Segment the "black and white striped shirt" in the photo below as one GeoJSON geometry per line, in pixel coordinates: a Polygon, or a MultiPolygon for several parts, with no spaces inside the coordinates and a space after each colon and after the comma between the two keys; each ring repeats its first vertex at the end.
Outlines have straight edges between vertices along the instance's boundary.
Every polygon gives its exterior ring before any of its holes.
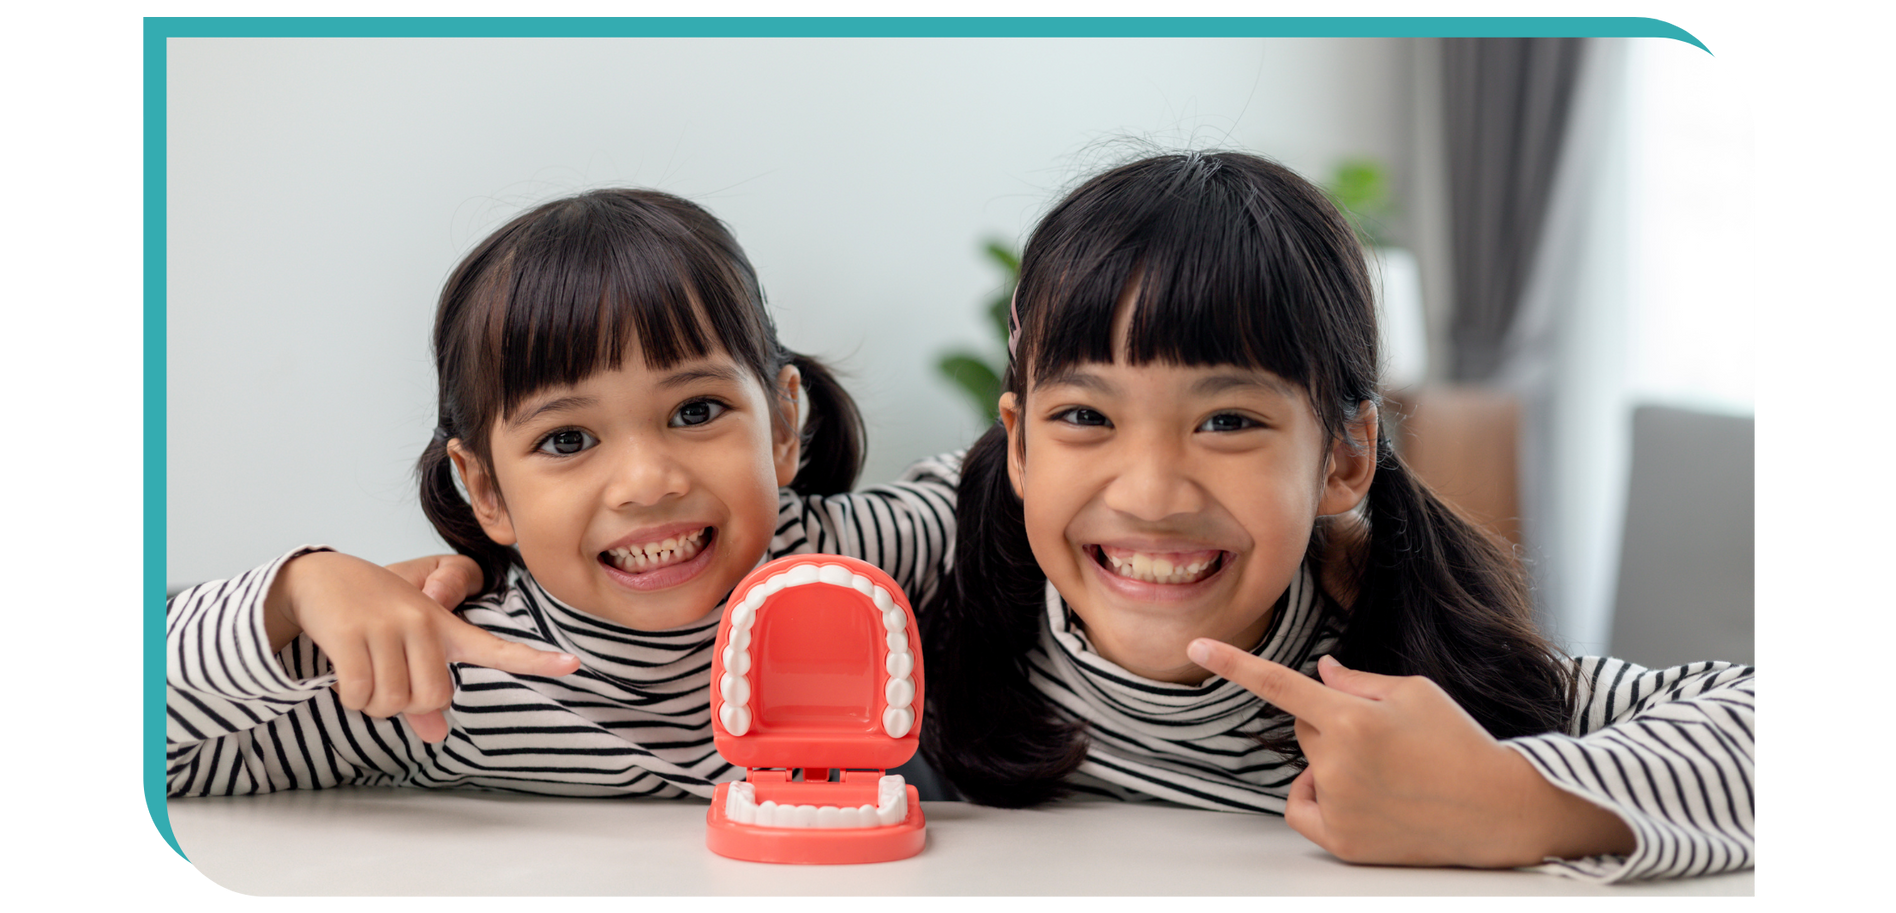
{"type": "MultiPolygon", "coordinates": [[[[305,635],[271,656],[261,608],[276,571],[305,547],[234,579],[203,584],[174,596],[167,611],[168,791],[173,796],[246,794],[347,784],[465,787],[568,796],[709,796],[716,782],[743,777],[714,750],[709,723],[708,672],[722,605],[694,624],[655,633],[619,626],[564,605],[520,570],[496,593],[461,606],[461,617],[500,638],[580,656],[580,671],[560,678],[525,676],[457,662],[447,741],[425,745],[398,719],[378,719],[344,708],[329,685],[335,680],[328,660],[305,635]]],[[[855,556],[883,568],[919,606],[931,596],[952,559],[958,454],[917,463],[898,482],[843,495],[816,498],[781,492],[777,529],[764,559],[815,552],[855,556]]]]}
{"type": "MultiPolygon", "coordinates": [[[[1512,739],[1502,743],[1524,755],[1552,784],[1620,814],[1638,839],[1631,855],[1550,861],[1539,870],[1599,881],[1687,876],[1750,868],[1754,853],[1754,692],[1752,667],[1710,662],[1653,671],[1615,659],[1589,657],[1575,660],[1579,687],[1575,719],[1567,732],[1512,739]]],[[[1197,686],[1142,679],[1095,653],[1058,593],[1050,585],[1040,643],[1029,658],[1030,680],[1065,713],[1088,724],[1088,754],[1070,783],[1080,794],[1119,799],[1158,799],[1214,810],[1282,814],[1297,765],[1257,742],[1264,702],[1238,684],[1215,677],[1197,686]]],[[[1321,610],[1319,589],[1307,567],[1295,579],[1256,654],[1314,677],[1318,658],[1331,650],[1339,633],[1321,610]]]]}
{"type": "MultiPolygon", "coordinates": [[[[571,796],[708,796],[716,782],[741,778],[712,748],[708,704],[709,651],[722,608],[683,628],[649,633],[616,626],[561,604],[521,572],[501,592],[461,607],[463,617],[500,637],[581,656],[581,671],[559,679],[522,676],[459,663],[447,742],[421,744],[399,720],[377,720],[340,706],[328,662],[304,636],[271,657],[260,611],[274,573],[300,549],[246,575],[189,589],[172,600],[167,621],[169,792],[174,796],[239,794],[351,784],[464,787],[571,796]]],[[[1542,870],[1606,881],[1699,874],[1750,867],[1753,854],[1753,669],[1716,662],[1652,671],[1613,659],[1579,659],[1579,711],[1570,732],[1507,741],[1555,784],[1619,813],[1639,838],[1633,855],[1550,862],[1542,870]]],[[[1041,644],[1030,658],[1033,683],[1062,709],[1089,724],[1089,751],[1073,782],[1079,792],[1121,799],[1157,799],[1210,809],[1280,814],[1295,769],[1252,739],[1262,701],[1221,678],[1189,687],[1142,679],[1097,656],[1051,586],[1041,644]]],[[[814,551],[858,556],[887,570],[919,606],[927,602],[952,559],[958,454],[917,464],[897,483],[843,496],[804,499],[784,492],[776,535],[765,559],[814,551]]],[[[1337,636],[1316,603],[1320,596],[1308,572],[1299,575],[1256,653],[1309,674],[1337,636]]]]}

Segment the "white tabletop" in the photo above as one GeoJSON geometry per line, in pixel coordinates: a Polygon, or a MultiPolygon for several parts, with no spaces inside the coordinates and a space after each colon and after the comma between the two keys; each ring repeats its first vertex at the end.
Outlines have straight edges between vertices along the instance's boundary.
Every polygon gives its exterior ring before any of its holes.
{"type": "Polygon", "coordinates": [[[697,801],[570,799],[392,788],[344,788],[228,798],[175,799],[168,802],[172,827],[184,852],[205,875],[230,890],[259,895],[1313,895],[1752,895],[1752,872],[1678,881],[1602,886],[1530,872],[1368,867],[1343,864],[1300,837],[1279,818],[1130,803],[1074,802],[1043,809],[1011,811],[958,803],[926,803],[928,845],[909,860],[865,865],[805,866],[750,863],[718,857],[704,847],[706,803],[697,801]]]}

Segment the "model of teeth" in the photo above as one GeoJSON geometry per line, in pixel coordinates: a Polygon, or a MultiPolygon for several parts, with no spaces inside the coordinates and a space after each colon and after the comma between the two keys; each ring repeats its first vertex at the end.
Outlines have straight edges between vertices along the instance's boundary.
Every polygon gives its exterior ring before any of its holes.
{"type": "Polygon", "coordinates": [[[1110,569],[1117,575],[1144,582],[1175,585],[1195,582],[1209,575],[1210,570],[1216,566],[1220,552],[1214,552],[1186,563],[1175,564],[1170,557],[1139,552],[1129,552],[1117,555],[1102,548],[1101,554],[1110,569]]]}
{"type": "Polygon", "coordinates": [[[702,550],[709,526],[694,532],[651,543],[608,550],[606,554],[614,566],[621,570],[635,573],[647,571],[687,561],[694,557],[702,550]]]}
{"type": "Polygon", "coordinates": [[[853,806],[780,805],[772,801],[757,802],[754,784],[747,782],[732,783],[726,794],[726,816],[742,824],[791,828],[858,828],[892,826],[902,822],[909,816],[905,779],[899,775],[885,775],[879,779],[877,787],[877,804],[853,806]]]}
{"type": "Polygon", "coordinates": [[[838,564],[803,564],[773,576],[750,590],[742,601],[730,609],[730,638],[721,656],[724,673],[719,680],[719,719],[726,731],[735,737],[748,734],[753,717],[749,704],[752,689],[748,676],[752,666],[750,654],[751,632],[757,613],[767,599],[788,588],[818,583],[851,588],[869,598],[886,635],[885,669],[889,677],[884,689],[883,730],[892,738],[903,738],[914,725],[914,657],[908,645],[907,616],[888,590],[838,564]]]}

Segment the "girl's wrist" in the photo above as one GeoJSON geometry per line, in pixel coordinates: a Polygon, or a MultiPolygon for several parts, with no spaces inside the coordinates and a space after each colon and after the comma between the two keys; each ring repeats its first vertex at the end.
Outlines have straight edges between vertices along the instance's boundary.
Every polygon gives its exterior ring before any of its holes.
{"type": "Polygon", "coordinates": [[[1513,865],[1534,865],[1551,858],[1569,859],[1600,855],[1624,855],[1632,853],[1636,847],[1636,840],[1630,828],[1619,815],[1584,798],[1562,789],[1546,779],[1527,759],[1511,749],[1504,748],[1523,786],[1524,836],[1523,845],[1533,855],[1513,865]]]}
{"type": "Polygon", "coordinates": [[[313,559],[318,559],[328,552],[309,552],[289,559],[278,568],[264,601],[264,617],[266,632],[272,653],[279,652],[300,634],[302,629],[294,611],[297,599],[296,581],[304,576],[313,559]]]}

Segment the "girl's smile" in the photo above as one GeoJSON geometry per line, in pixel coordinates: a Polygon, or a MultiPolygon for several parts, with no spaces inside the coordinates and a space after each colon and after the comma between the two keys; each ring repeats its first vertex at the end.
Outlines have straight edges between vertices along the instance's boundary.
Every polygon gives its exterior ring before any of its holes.
{"type": "Polygon", "coordinates": [[[562,603],[641,631],[660,630],[691,623],[708,614],[764,554],[775,527],[779,487],[790,482],[798,463],[794,405],[799,373],[787,367],[776,380],[788,397],[768,396],[763,384],[720,351],[659,369],[648,366],[640,352],[631,349],[617,368],[603,369],[571,386],[551,387],[529,397],[492,429],[492,477],[457,446],[454,452],[484,531],[496,542],[516,546],[534,578],[562,603]]]}

